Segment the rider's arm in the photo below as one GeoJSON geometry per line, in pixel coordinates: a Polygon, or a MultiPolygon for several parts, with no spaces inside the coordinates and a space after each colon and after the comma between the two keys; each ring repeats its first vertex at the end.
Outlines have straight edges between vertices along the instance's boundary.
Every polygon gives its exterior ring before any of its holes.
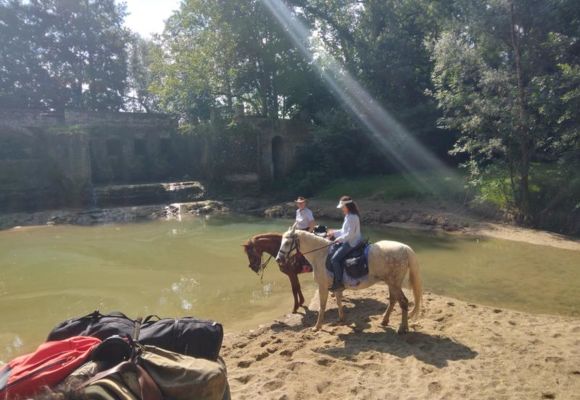
{"type": "Polygon", "coordinates": [[[335,241],[342,242],[344,242],[348,240],[349,235],[352,228],[351,227],[349,215],[345,216],[345,217],[343,225],[341,229],[334,232],[335,241]]]}

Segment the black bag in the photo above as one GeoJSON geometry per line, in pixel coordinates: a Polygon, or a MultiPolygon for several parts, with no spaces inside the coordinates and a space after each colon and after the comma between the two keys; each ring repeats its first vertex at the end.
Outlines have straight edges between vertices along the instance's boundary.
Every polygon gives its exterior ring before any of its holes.
{"type": "Polygon", "coordinates": [[[150,345],[181,354],[215,361],[218,358],[223,339],[223,329],[222,325],[213,321],[208,321],[187,317],[179,319],[161,319],[156,316],[149,316],[143,321],[139,338],[139,342],[146,345],[150,345]]]}
{"type": "MultiPolygon", "coordinates": [[[[196,319],[191,317],[179,319],[161,319],[156,316],[149,316],[142,321],[140,328],[140,333],[137,339],[140,343],[147,345],[153,345],[167,350],[186,355],[215,361],[219,355],[223,339],[223,326],[216,322],[196,319]]],[[[133,337],[136,330],[136,322],[118,311],[104,316],[100,312],[96,311],[90,314],[80,318],[71,319],[63,322],[53,329],[48,336],[47,341],[61,340],[75,336],[92,336],[103,340],[116,335],[133,337]]]]}
{"type": "Polygon", "coordinates": [[[47,341],[52,341],[68,339],[73,336],[89,336],[96,337],[103,340],[116,335],[125,336],[134,334],[135,326],[135,321],[129,318],[121,312],[113,312],[103,316],[99,311],[95,311],[85,316],[64,321],[55,327],[48,336],[47,341]]]}

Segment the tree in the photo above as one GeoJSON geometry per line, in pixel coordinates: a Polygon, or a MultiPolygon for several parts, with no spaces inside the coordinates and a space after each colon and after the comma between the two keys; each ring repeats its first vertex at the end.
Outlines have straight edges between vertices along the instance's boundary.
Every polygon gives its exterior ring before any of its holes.
{"type": "MultiPolygon", "coordinates": [[[[454,17],[433,47],[435,96],[445,115],[440,121],[445,128],[460,131],[460,137],[453,150],[454,154],[465,153],[469,155],[469,167],[474,176],[480,176],[482,169],[491,163],[505,165],[510,177],[512,198],[520,220],[530,222],[534,213],[530,197],[530,165],[554,138],[565,112],[562,104],[567,97],[553,83],[565,81],[564,87],[569,86],[571,78],[566,78],[565,71],[570,71],[579,63],[573,49],[578,47],[577,7],[573,1],[497,0],[482,2],[474,0],[455,1],[454,17]],[[553,47],[554,37],[560,41],[560,49],[553,47]],[[574,9],[576,13],[566,12],[574,9]]],[[[578,120],[573,125],[578,128],[578,120]]]]}
{"type": "Polygon", "coordinates": [[[160,99],[164,109],[180,114],[186,121],[197,123],[210,120],[212,116],[227,120],[235,115],[235,108],[240,107],[249,113],[273,119],[292,116],[302,111],[304,104],[312,104],[312,92],[321,88],[310,66],[291,42],[278,24],[258,0],[243,1],[239,0],[227,1],[189,0],[182,3],[180,10],[169,20],[164,33],[158,40],[158,50],[153,66],[155,80],[151,88],[160,99]]]}
{"type": "Polygon", "coordinates": [[[0,101],[5,105],[48,108],[62,110],[66,107],[93,110],[118,110],[122,105],[127,71],[125,44],[128,32],[122,27],[125,10],[113,0],[83,0],[79,1],[63,0],[1,0],[0,5],[0,65],[4,66],[0,70],[0,101]]]}
{"type": "Polygon", "coordinates": [[[154,81],[152,66],[154,59],[155,53],[159,51],[153,41],[145,39],[136,34],[133,34],[128,44],[128,65],[127,92],[125,96],[125,101],[124,108],[130,111],[136,111],[155,112],[160,110],[159,101],[158,97],[151,92],[150,88],[154,81]]]}

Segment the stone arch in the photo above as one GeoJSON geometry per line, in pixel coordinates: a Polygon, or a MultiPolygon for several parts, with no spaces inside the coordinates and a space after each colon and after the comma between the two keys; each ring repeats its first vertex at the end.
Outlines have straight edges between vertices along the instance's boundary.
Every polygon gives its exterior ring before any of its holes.
{"type": "Polygon", "coordinates": [[[273,179],[278,179],[284,175],[284,142],[281,136],[276,136],[272,138],[271,147],[272,145],[272,173],[273,179]]]}

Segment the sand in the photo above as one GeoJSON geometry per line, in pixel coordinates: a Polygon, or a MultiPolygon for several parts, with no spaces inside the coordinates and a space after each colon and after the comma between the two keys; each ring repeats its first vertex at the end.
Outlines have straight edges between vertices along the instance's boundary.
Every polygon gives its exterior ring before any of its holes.
{"type": "MultiPolygon", "coordinates": [[[[273,324],[249,332],[225,335],[223,355],[228,365],[231,390],[234,399],[543,399],[580,399],[580,319],[543,315],[535,315],[471,304],[425,292],[425,310],[420,318],[411,323],[411,333],[398,336],[395,325],[384,329],[379,323],[385,308],[386,286],[378,285],[359,292],[346,291],[347,323],[337,324],[336,302],[330,298],[326,324],[321,332],[311,332],[316,312],[289,315],[273,324]]],[[[401,319],[397,310],[390,321],[397,325],[401,319]]],[[[318,300],[312,299],[311,309],[318,300]]]]}

